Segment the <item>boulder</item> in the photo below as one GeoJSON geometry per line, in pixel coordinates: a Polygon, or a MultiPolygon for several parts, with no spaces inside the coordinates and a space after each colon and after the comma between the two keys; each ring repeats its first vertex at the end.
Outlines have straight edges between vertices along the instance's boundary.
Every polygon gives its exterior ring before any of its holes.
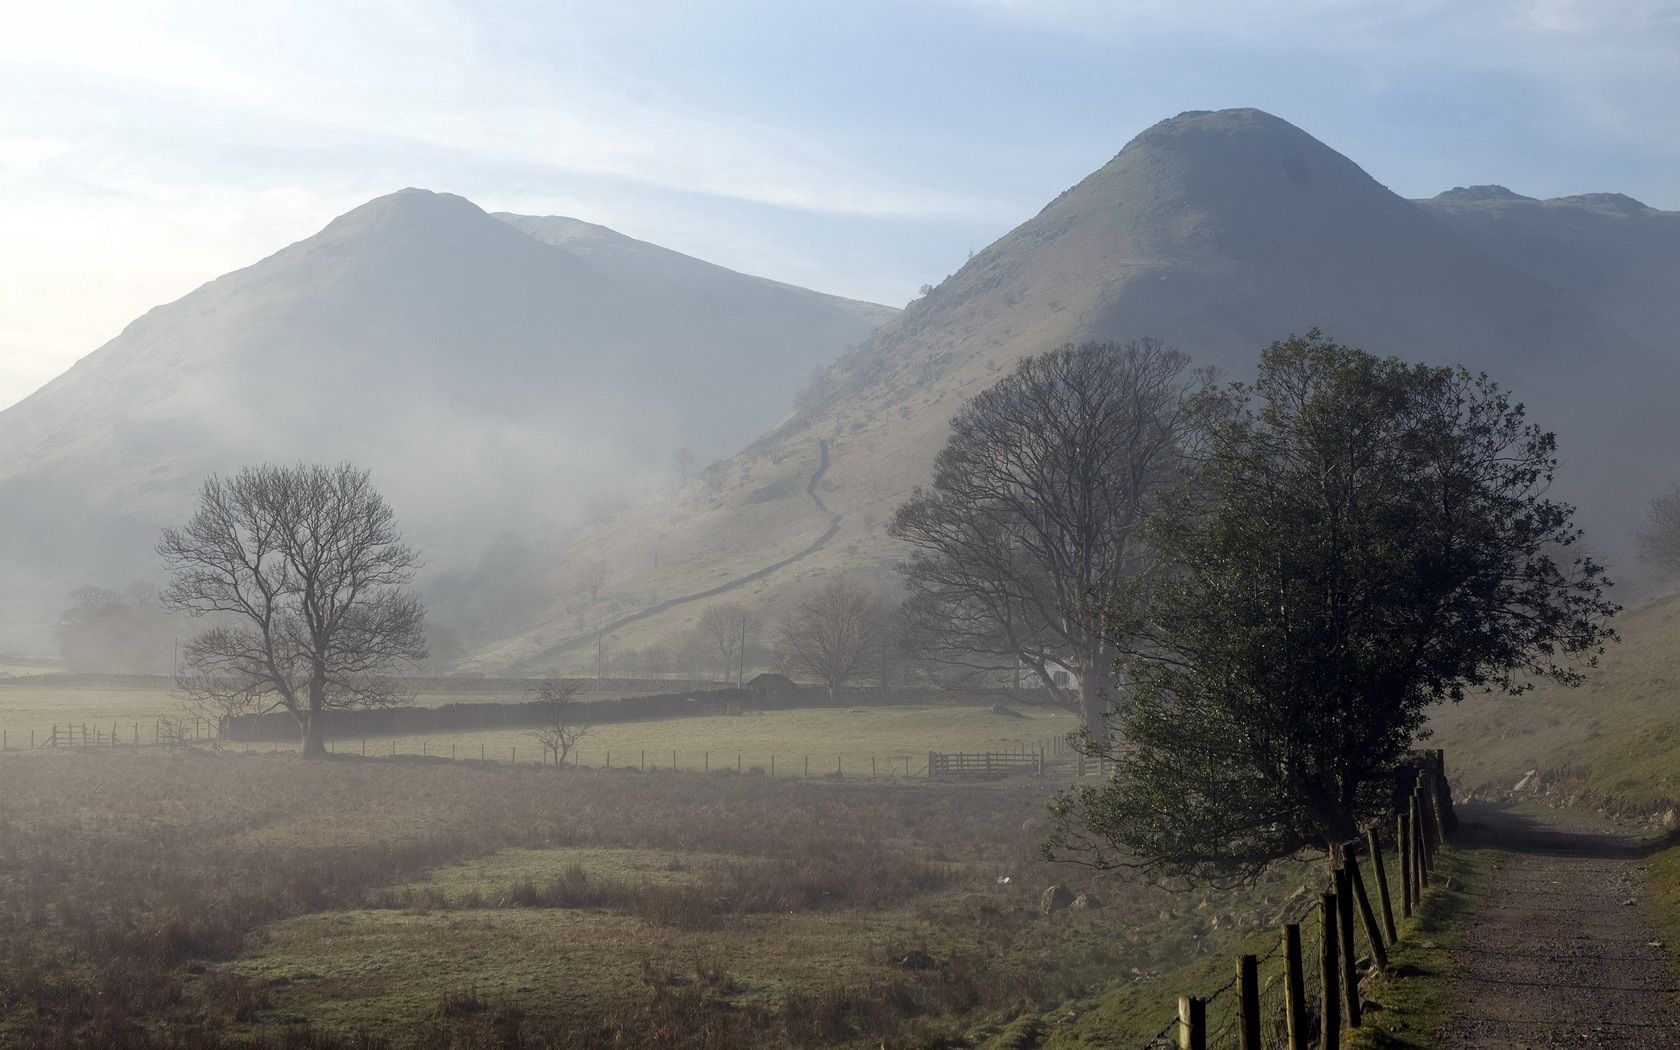
{"type": "Polygon", "coordinates": [[[1514,793],[1524,793],[1536,790],[1539,782],[1537,770],[1530,770],[1512,789],[1514,793]]]}
{"type": "Polygon", "coordinates": [[[1041,911],[1046,914],[1056,911],[1069,908],[1076,898],[1072,891],[1063,884],[1055,884],[1044,891],[1041,897],[1041,911]]]}
{"type": "Polygon", "coordinates": [[[937,960],[928,953],[920,951],[910,951],[897,960],[897,965],[902,968],[914,970],[931,970],[938,966],[937,960]]]}
{"type": "Polygon", "coordinates": [[[1104,903],[1094,894],[1088,892],[1077,895],[1069,907],[1075,910],[1096,910],[1104,907],[1104,903]]]}

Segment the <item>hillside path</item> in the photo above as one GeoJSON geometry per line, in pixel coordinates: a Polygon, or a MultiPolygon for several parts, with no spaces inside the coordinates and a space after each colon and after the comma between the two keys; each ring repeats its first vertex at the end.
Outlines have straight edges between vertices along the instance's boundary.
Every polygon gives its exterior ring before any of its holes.
{"type": "Polygon", "coordinates": [[[830,511],[818,493],[818,487],[831,464],[828,440],[819,440],[819,464],[806,483],[804,491],[808,500],[828,522],[822,534],[802,549],[780,560],[701,591],[675,597],[618,618],[546,648],[537,659],[545,660],[587,642],[592,642],[624,627],[683,605],[712,598],[750,585],[803,560],[823,549],[838,533],[843,517],[830,511]]]}
{"type": "Polygon", "coordinates": [[[1465,943],[1450,952],[1456,975],[1452,1009],[1435,1045],[1444,1048],[1520,1048],[1565,1046],[1680,1047],[1680,971],[1654,920],[1643,866],[1654,841],[1579,814],[1468,807],[1463,810],[1474,844],[1491,846],[1505,853],[1464,925],[1465,943]]]}

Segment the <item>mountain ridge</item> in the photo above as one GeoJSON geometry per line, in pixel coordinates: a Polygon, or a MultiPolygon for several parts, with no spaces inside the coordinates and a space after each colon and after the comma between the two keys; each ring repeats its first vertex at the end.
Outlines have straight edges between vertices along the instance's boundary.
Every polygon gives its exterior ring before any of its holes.
{"type": "Polygon", "coordinates": [[[896,312],[739,273],[648,244],[640,256],[605,264],[585,245],[550,245],[459,196],[409,188],[374,199],[336,218],[316,233],[151,310],[0,417],[0,558],[9,586],[0,597],[0,638],[7,648],[43,648],[42,629],[19,645],[28,624],[50,624],[69,590],[86,582],[117,586],[156,573],[150,551],[159,527],[186,515],[204,475],[263,461],[350,460],[369,468],[434,566],[462,566],[507,529],[547,537],[593,512],[591,502],[644,490],[685,444],[708,456],[732,451],[781,416],[788,399],[813,370],[896,312]]]}
{"type": "MultiPolygon", "coordinates": [[[[735,596],[756,602],[767,622],[819,577],[850,572],[891,587],[897,552],[883,530],[895,501],[927,479],[951,414],[1025,355],[1088,339],[1166,338],[1233,379],[1245,376],[1265,344],[1312,327],[1374,352],[1488,371],[1531,409],[1537,423],[1560,432],[1565,466],[1559,489],[1591,507],[1595,536],[1622,558],[1627,540],[1608,534],[1658,482],[1654,462],[1680,451],[1680,437],[1652,389],[1680,388],[1680,347],[1652,345],[1605,317],[1585,299],[1556,296],[1547,283],[1477,243],[1455,214],[1395,195],[1351,160],[1281,119],[1250,109],[1188,112],[1147,128],[1103,165],[1001,238],[838,360],[800,397],[798,413],[732,459],[718,485],[655,498],[624,520],[579,535],[558,552],[562,561],[587,556],[627,567],[600,609],[564,604],[568,626],[613,619],[612,610],[663,588],[688,589],[688,580],[738,576],[797,549],[824,524],[793,506],[750,502],[751,493],[784,485],[809,468],[820,440],[833,449],[823,497],[843,521],[839,535],[823,551],[735,596]],[[630,554],[660,529],[645,524],[663,517],[687,522],[684,534],[661,533],[661,580],[630,554]],[[1618,442],[1653,453],[1612,479],[1618,442]],[[750,549],[731,539],[754,536],[750,549]]],[[[479,651],[477,663],[538,669],[568,657],[547,647],[558,636],[537,627],[479,651]]],[[[617,642],[631,648],[676,636],[700,609],[640,622],[617,642]]]]}

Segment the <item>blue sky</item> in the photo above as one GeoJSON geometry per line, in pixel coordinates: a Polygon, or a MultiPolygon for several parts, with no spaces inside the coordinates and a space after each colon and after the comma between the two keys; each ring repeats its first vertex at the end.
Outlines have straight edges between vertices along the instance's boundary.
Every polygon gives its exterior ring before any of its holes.
{"type": "Polygon", "coordinates": [[[1424,196],[1455,185],[1498,181],[1536,197],[1614,189],[1663,208],[1680,208],[1680,5],[1672,0],[1199,0],[927,0],[923,2],[449,3],[438,0],[92,3],[0,0],[0,407],[21,398],[149,308],[303,237],[362,201],[408,184],[462,193],[488,209],[574,215],[745,271],[880,302],[901,303],[1105,161],[1142,128],[1183,110],[1256,105],[1304,127],[1403,195],[1424,196]]]}

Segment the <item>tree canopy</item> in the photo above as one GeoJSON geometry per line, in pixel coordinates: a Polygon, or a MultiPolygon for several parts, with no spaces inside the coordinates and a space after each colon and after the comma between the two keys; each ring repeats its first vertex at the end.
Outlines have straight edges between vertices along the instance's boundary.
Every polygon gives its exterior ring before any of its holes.
{"type": "Polygon", "coordinates": [[[304,465],[248,467],[228,480],[212,474],[204,483],[197,511],[183,528],[166,528],[158,549],[173,577],[163,596],[166,605],[214,620],[184,647],[180,688],[221,716],[285,710],[299,720],[305,756],[324,754],[324,714],[334,708],[387,706],[407,699],[388,672],[402,661],[425,657],[422,605],[406,588],[418,564],[418,553],[402,542],[393,511],[373,487],[368,473],[348,464],[331,467],[304,465]]]}
{"type": "Polygon", "coordinates": [[[911,547],[903,567],[911,594],[905,606],[912,645],[925,656],[985,673],[1029,670],[1061,702],[1083,712],[1089,732],[1101,736],[1112,691],[1112,666],[1123,651],[1103,625],[1104,616],[1147,575],[1152,559],[1142,528],[1149,499],[1178,475],[1188,420],[1187,403],[1206,378],[1191,372],[1186,355],[1149,338],[1124,344],[1087,343],[1024,359],[1014,372],[971,400],[952,421],[949,441],[936,460],[934,483],[898,509],[890,533],[911,547]],[[1075,684],[1064,689],[1058,670],[1075,684]]]}
{"type": "Polygon", "coordinates": [[[817,677],[824,683],[833,701],[849,680],[878,665],[892,612],[880,595],[843,577],[836,577],[808,593],[796,603],[778,631],[776,643],[777,656],[788,670],[817,677]]]}
{"type": "Polygon", "coordinates": [[[1117,775],[1103,788],[1074,790],[1057,801],[1059,831],[1049,850],[1104,865],[1136,865],[1156,875],[1212,879],[1249,877],[1280,857],[1346,840],[1384,804],[1391,778],[1424,732],[1428,708],[1478,689],[1520,693],[1541,677],[1572,685],[1613,636],[1602,568],[1578,550],[1572,507],[1546,497],[1557,464],[1555,437],[1527,421],[1524,410],[1485,375],[1378,358],[1313,333],[1267,348],[1253,386],[1233,385],[1200,400],[1194,477],[1163,502],[1148,531],[1163,566],[1143,633],[1134,687],[1120,711],[1127,739],[1112,749],[1117,775]]]}

